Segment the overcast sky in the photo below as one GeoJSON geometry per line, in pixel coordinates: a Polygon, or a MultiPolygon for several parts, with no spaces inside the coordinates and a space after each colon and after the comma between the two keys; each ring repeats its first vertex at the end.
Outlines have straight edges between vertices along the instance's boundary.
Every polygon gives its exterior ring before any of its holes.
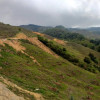
{"type": "Polygon", "coordinates": [[[50,26],[63,25],[67,27],[83,27],[96,26],[100,26],[100,0],[0,0],[0,22],[8,23],[9,24],[14,25],[31,24],[42,25],[46,26],[50,26]]]}

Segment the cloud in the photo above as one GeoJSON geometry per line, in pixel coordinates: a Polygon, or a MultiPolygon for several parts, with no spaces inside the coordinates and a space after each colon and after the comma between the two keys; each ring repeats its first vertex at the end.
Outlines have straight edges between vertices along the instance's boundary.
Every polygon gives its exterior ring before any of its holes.
{"type": "Polygon", "coordinates": [[[8,0],[0,0],[0,21],[6,23],[8,23],[14,25],[31,24],[45,25],[54,26],[59,25],[63,25],[67,27],[83,27],[96,26],[100,26],[100,12],[99,14],[100,8],[100,1],[98,0],[8,0]]]}

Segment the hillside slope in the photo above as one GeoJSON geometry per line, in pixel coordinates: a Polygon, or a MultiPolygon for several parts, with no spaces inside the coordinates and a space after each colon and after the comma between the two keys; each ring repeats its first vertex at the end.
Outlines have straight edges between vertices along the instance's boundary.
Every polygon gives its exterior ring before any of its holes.
{"type": "Polygon", "coordinates": [[[22,32],[29,36],[33,36],[31,31],[18,27],[9,25],[9,24],[0,23],[0,38],[6,38],[13,37],[17,34],[21,32],[22,32]]]}
{"type": "Polygon", "coordinates": [[[71,41],[82,45],[86,47],[90,48],[99,52],[100,52],[100,40],[93,40],[89,39],[78,33],[74,33],[70,32],[65,29],[59,28],[51,28],[53,29],[48,29],[43,32],[43,33],[54,37],[57,38],[64,40],[71,41]]]}
{"type": "MultiPolygon", "coordinates": [[[[0,39],[0,76],[2,76],[10,82],[14,84],[15,84],[22,89],[41,95],[41,98],[34,98],[36,97],[29,93],[22,93],[17,87],[17,89],[13,87],[13,85],[8,88],[17,95],[21,96],[22,97],[26,100],[74,100],[72,99],[79,100],[100,100],[100,74],[99,70],[100,66],[100,53],[83,46],[76,43],[63,41],[61,40],[49,37],[50,36],[41,35],[44,40],[46,40],[46,43],[40,40],[36,33],[30,32],[27,36],[27,33],[22,32],[20,33],[16,33],[13,37],[5,38],[0,39]],[[89,58],[89,53],[92,53],[94,56],[98,61],[98,63],[96,63],[92,60],[90,59],[91,63],[89,64],[88,65],[85,61],[84,63],[84,58],[87,57],[89,58]],[[64,51],[62,52],[57,52],[54,48],[55,48],[55,46],[59,47],[55,49],[62,50],[64,51]],[[80,67],[79,63],[81,62],[85,65],[84,67],[80,67]],[[70,59],[67,57],[61,55],[62,53],[71,57],[70,59]],[[51,45],[52,43],[52,48],[50,47],[51,45]],[[73,60],[74,58],[75,62],[73,60]]],[[[4,83],[2,80],[0,82],[4,83]]]]}

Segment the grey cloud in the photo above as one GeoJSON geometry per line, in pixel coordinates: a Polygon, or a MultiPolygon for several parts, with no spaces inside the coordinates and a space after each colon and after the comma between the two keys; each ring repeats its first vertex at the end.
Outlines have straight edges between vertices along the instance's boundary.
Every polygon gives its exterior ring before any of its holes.
{"type": "Polygon", "coordinates": [[[0,0],[0,21],[6,23],[8,23],[14,25],[31,24],[45,25],[54,26],[59,25],[63,25],[67,27],[74,27],[76,26],[81,27],[96,26],[100,26],[100,12],[99,14],[100,8],[100,4],[99,0],[0,0]]]}

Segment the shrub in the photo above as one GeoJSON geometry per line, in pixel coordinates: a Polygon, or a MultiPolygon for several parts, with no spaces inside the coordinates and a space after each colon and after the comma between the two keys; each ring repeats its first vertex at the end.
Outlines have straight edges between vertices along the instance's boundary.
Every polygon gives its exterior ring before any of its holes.
{"type": "Polygon", "coordinates": [[[89,56],[92,61],[97,64],[98,64],[98,60],[97,59],[94,55],[95,54],[89,53],[89,56]]]}
{"type": "Polygon", "coordinates": [[[21,39],[20,40],[20,41],[26,43],[34,45],[28,40],[22,39],[21,39]]]}
{"type": "Polygon", "coordinates": [[[84,59],[84,63],[85,62],[88,64],[92,63],[91,62],[89,57],[85,57],[84,59]]]}
{"type": "Polygon", "coordinates": [[[99,53],[100,51],[100,45],[97,50],[99,53]]]}

